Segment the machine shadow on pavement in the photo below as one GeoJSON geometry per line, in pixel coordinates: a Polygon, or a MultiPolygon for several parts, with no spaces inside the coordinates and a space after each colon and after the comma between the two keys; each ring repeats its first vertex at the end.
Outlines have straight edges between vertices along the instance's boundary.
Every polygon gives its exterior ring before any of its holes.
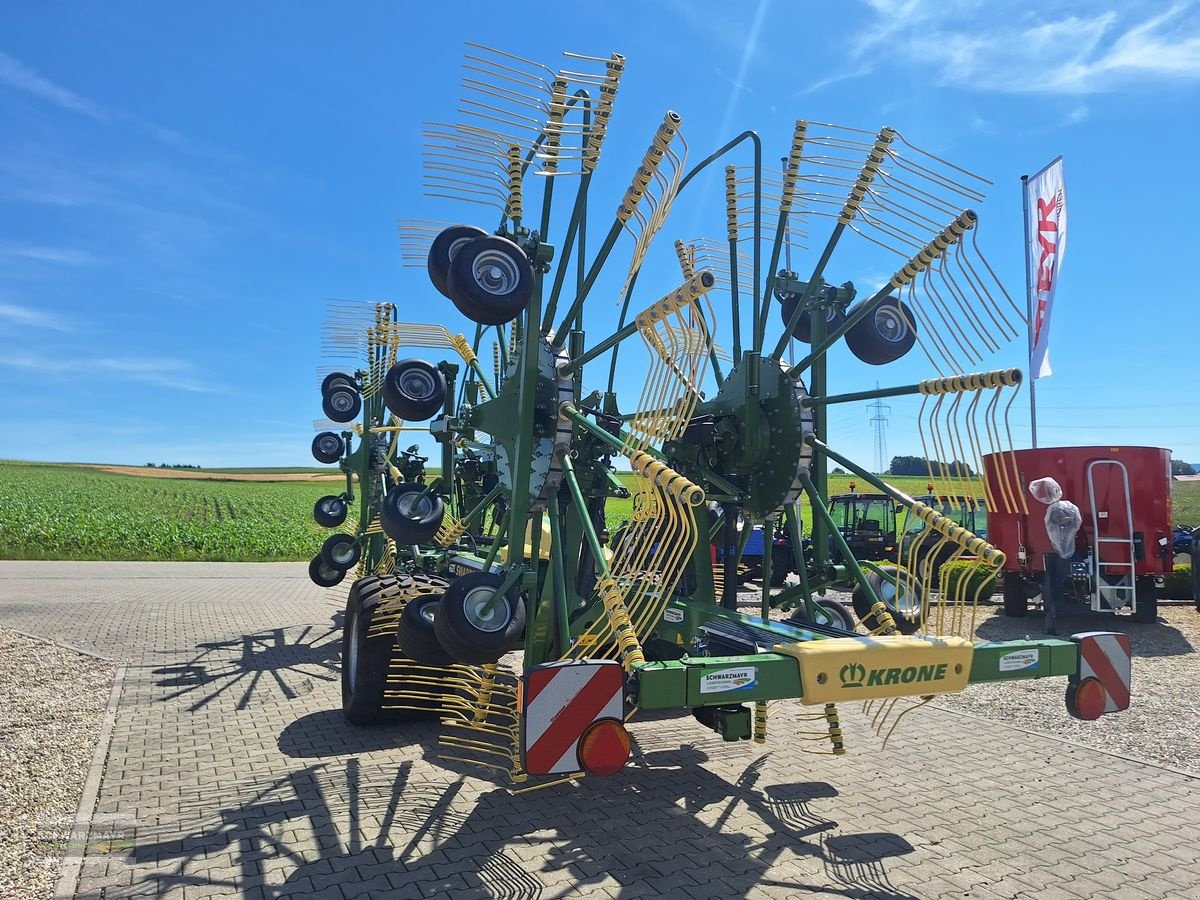
{"type": "Polygon", "coordinates": [[[826,781],[759,786],[771,755],[755,757],[732,782],[705,768],[710,756],[695,746],[637,750],[620,778],[582,780],[516,796],[475,769],[470,776],[438,758],[435,722],[413,722],[370,729],[352,728],[332,709],[307,715],[289,724],[278,737],[278,748],[291,759],[315,759],[269,781],[236,785],[237,800],[219,809],[197,810],[198,830],[159,842],[136,842],[127,862],[159,871],[135,877],[133,887],[157,892],[210,883],[270,897],[326,890],[339,883],[374,895],[478,897],[535,900],[596,888],[610,876],[622,886],[616,898],[668,893],[699,882],[723,897],[743,897],[756,887],[819,890],[850,898],[912,898],[889,881],[887,860],[914,851],[904,837],[889,833],[841,834],[820,808],[836,802],[840,792],[826,781]],[[237,861],[226,882],[210,882],[202,875],[206,855],[229,854],[237,861]],[[417,749],[423,760],[373,761],[369,753],[399,747],[417,749]],[[787,878],[800,864],[811,875],[787,878]]]}
{"type": "Polygon", "coordinates": [[[247,634],[229,640],[198,643],[194,653],[176,663],[152,669],[156,687],[168,690],[158,701],[191,700],[189,711],[198,711],[226,693],[237,697],[236,710],[243,710],[251,706],[261,692],[277,690],[283,699],[292,700],[311,692],[316,681],[338,681],[343,612],[337,611],[329,626],[307,625],[276,628],[247,634]]]}

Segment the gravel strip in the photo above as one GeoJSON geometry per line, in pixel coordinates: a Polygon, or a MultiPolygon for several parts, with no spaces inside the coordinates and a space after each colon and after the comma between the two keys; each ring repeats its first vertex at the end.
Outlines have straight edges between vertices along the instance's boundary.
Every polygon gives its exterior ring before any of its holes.
{"type": "MultiPolygon", "coordinates": [[[[1065,679],[1058,678],[975,685],[962,694],[944,697],[936,701],[941,706],[1059,737],[1077,744],[1125,756],[1153,762],[1200,775],[1200,695],[1196,692],[1200,679],[1200,611],[1191,606],[1160,606],[1158,624],[1136,624],[1128,616],[1090,615],[1059,619],[1060,638],[1076,632],[1099,630],[1123,632],[1130,636],[1133,655],[1131,704],[1128,710],[1089,722],[1074,720],[1064,710],[1065,679]]],[[[1027,619],[1010,619],[991,607],[981,607],[975,635],[982,640],[1007,640],[1043,637],[1041,615],[1034,609],[1027,619]]]]}
{"type": "MultiPolygon", "coordinates": [[[[1122,756],[1152,762],[1200,776],[1200,633],[1200,612],[1191,604],[1159,606],[1159,621],[1155,625],[1134,623],[1128,615],[1085,614],[1059,617],[1059,638],[1065,640],[1072,632],[1113,631],[1129,634],[1134,655],[1130,709],[1086,723],[1068,716],[1065,705],[1066,678],[1053,678],[972,685],[962,694],[942,696],[933,702],[945,709],[964,712],[1122,756]]],[[[977,612],[975,638],[978,642],[1044,638],[1042,614],[1036,606],[1024,620],[1004,617],[999,606],[981,605],[977,612]]],[[[739,596],[740,611],[753,614],[760,597],[744,593],[739,596]]],[[[831,590],[827,595],[852,610],[849,593],[831,590]]]]}
{"type": "Polygon", "coordinates": [[[111,688],[116,666],[110,662],[0,628],[0,898],[43,898],[52,896],[111,688]]]}

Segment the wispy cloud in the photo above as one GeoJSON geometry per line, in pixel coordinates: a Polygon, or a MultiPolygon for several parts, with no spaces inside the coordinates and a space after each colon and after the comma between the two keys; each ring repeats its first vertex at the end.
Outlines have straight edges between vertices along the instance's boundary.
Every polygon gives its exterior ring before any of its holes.
{"type": "Polygon", "coordinates": [[[70,323],[60,317],[19,305],[8,303],[0,302],[0,321],[4,321],[12,325],[34,328],[40,328],[63,332],[69,332],[74,330],[70,323]]]}
{"type": "Polygon", "coordinates": [[[108,122],[111,118],[111,112],[64,87],[53,82],[12,56],[0,51],[0,82],[18,90],[21,90],[60,107],[89,117],[101,122],[108,122]]]}
{"type": "Polygon", "coordinates": [[[95,264],[101,262],[99,258],[86,251],[68,248],[22,244],[13,244],[0,242],[0,256],[12,257],[74,266],[95,264]]]}
{"type": "Polygon", "coordinates": [[[937,84],[997,92],[1081,95],[1113,91],[1150,83],[1200,81],[1200,24],[1190,3],[1175,4],[1162,13],[1141,18],[1081,3],[1073,15],[1063,11],[1038,16],[1023,4],[982,4],[968,0],[947,3],[928,0],[866,0],[880,16],[874,26],[867,29],[852,48],[852,66],[834,80],[862,75],[874,69],[879,59],[902,59],[917,68],[932,69],[937,84]]]}
{"type": "MultiPolygon", "coordinates": [[[[185,360],[170,358],[102,357],[96,358],[71,359],[71,373],[87,372],[91,378],[104,377],[121,378],[160,387],[194,393],[223,393],[224,389],[203,380],[199,377],[193,364],[185,360]]],[[[36,371],[51,377],[64,370],[63,361],[49,356],[26,352],[0,352],[0,366],[36,371]]]]}

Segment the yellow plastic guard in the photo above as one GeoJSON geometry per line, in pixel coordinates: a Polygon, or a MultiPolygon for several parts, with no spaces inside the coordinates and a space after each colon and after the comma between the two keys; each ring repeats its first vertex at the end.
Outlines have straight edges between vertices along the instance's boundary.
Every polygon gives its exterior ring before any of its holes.
{"type": "Polygon", "coordinates": [[[796,657],[800,670],[804,705],[959,692],[966,688],[970,673],[974,646],[970,641],[955,637],[919,638],[899,635],[823,639],[775,646],[773,652],[796,657]]]}

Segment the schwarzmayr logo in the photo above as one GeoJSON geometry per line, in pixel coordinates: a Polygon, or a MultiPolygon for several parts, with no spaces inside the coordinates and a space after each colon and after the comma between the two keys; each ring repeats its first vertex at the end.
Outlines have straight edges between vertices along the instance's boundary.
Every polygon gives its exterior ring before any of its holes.
{"type": "Polygon", "coordinates": [[[898,667],[867,669],[859,663],[846,663],[838,673],[843,688],[855,688],[868,687],[940,681],[945,679],[948,664],[944,663],[933,665],[898,667]]]}

